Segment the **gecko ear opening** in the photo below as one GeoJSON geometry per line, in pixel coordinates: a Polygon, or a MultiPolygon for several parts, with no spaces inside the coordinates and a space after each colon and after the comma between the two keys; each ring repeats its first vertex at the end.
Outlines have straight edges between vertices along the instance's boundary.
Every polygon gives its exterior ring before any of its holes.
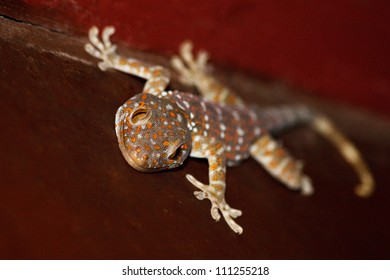
{"type": "Polygon", "coordinates": [[[140,108],[138,109],[137,109],[131,114],[130,119],[131,123],[134,125],[144,123],[149,119],[151,115],[151,111],[145,108],[140,108]]]}

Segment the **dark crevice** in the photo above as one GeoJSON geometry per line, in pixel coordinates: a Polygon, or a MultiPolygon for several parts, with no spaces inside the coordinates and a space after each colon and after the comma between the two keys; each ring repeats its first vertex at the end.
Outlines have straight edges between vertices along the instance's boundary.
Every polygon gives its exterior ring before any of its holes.
{"type": "Polygon", "coordinates": [[[28,25],[35,27],[42,28],[48,30],[48,31],[60,34],[65,34],[65,32],[55,29],[49,27],[45,25],[35,23],[23,20],[17,19],[13,17],[7,15],[1,14],[0,13],[0,18],[3,18],[12,21],[28,25]]]}

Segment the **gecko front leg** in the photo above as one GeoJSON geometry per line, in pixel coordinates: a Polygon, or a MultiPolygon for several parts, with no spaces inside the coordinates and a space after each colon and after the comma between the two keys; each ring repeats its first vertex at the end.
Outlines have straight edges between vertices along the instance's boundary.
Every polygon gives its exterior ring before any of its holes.
{"type": "Polygon", "coordinates": [[[193,146],[191,154],[192,157],[207,158],[209,163],[209,186],[200,182],[191,175],[187,174],[186,178],[201,191],[194,191],[195,196],[200,200],[209,199],[212,205],[211,208],[211,215],[215,221],[219,221],[221,212],[226,222],[234,232],[241,234],[243,231],[242,227],[237,224],[233,219],[239,217],[242,213],[241,211],[230,207],[225,199],[226,182],[225,184],[226,164],[225,149],[222,143],[214,141],[204,137],[199,136],[195,136],[193,140],[193,146]]]}
{"type": "Polygon", "coordinates": [[[128,58],[118,55],[116,51],[117,46],[111,43],[110,37],[115,31],[114,27],[110,26],[104,28],[101,33],[101,40],[99,37],[99,29],[94,25],[89,31],[89,43],[85,44],[85,51],[102,61],[98,63],[99,68],[103,71],[111,68],[123,72],[143,78],[147,80],[143,90],[144,93],[150,93],[156,95],[165,90],[170,80],[170,76],[168,70],[161,66],[152,66],[132,58],[128,58]]]}
{"type": "Polygon", "coordinates": [[[178,56],[172,56],[171,63],[172,67],[176,70],[179,75],[179,78],[182,83],[189,86],[195,86],[203,97],[216,103],[232,105],[243,106],[244,102],[230,89],[222,84],[209,73],[207,64],[208,56],[207,52],[202,50],[198,52],[198,54],[194,56],[192,52],[193,47],[191,42],[187,41],[181,44],[180,48],[180,52],[178,56]]]}

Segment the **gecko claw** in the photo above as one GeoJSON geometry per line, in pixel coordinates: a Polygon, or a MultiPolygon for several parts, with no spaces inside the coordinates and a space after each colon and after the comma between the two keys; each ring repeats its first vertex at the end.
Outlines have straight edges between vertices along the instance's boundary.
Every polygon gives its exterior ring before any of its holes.
{"type": "Polygon", "coordinates": [[[208,55],[206,51],[202,50],[194,57],[193,52],[193,47],[192,42],[186,41],[181,44],[179,54],[180,52],[180,56],[172,56],[171,63],[172,67],[176,70],[179,75],[179,80],[184,84],[188,86],[192,86],[202,79],[202,77],[206,74],[207,70],[207,65],[208,55]]]}
{"type": "Polygon", "coordinates": [[[194,186],[200,189],[200,191],[194,191],[195,197],[200,200],[209,199],[211,203],[211,207],[210,212],[212,217],[215,221],[219,221],[221,217],[220,212],[221,212],[225,220],[232,230],[240,235],[244,231],[233,219],[238,217],[242,215],[242,211],[237,209],[231,208],[226,202],[223,194],[218,194],[213,186],[203,184],[191,175],[187,174],[186,176],[187,180],[191,182],[194,186]]]}
{"type": "Polygon", "coordinates": [[[102,60],[98,65],[100,69],[104,71],[113,66],[112,58],[115,54],[117,46],[111,43],[110,36],[115,32],[115,28],[111,26],[108,26],[103,29],[101,35],[101,40],[99,37],[99,30],[96,26],[92,26],[89,31],[89,42],[85,44],[84,48],[87,53],[96,58],[102,60]]]}

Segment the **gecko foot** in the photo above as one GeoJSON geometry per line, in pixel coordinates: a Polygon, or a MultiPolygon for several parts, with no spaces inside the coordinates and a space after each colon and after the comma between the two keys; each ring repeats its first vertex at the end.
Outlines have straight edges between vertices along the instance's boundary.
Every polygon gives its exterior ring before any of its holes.
{"type": "Polygon", "coordinates": [[[180,47],[180,56],[173,56],[171,60],[171,64],[174,69],[178,72],[179,76],[179,80],[184,84],[190,86],[194,85],[202,76],[206,74],[207,70],[207,64],[208,56],[207,52],[200,50],[195,58],[194,57],[192,51],[193,47],[191,41],[184,41],[180,47]]]}
{"type": "Polygon", "coordinates": [[[99,34],[99,30],[96,26],[92,26],[89,31],[89,43],[85,44],[85,51],[91,55],[103,61],[98,64],[100,69],[104,71],[113,66],[112,59],[115,55],[115,53],[117,46],[111,43],[110,36],[115,33],[115,28],[111,26],[108,26],[103,29],[101,35],[101,40],[98,36],[99,34]]]}
{"type": "Polygon", "coordinates": [[[242,215],[242,211],[237,209],[232,208],[226,203],[223,192],[219,194],[215,187],[208,185],[206,185],[200,182],[191,175],[187,174],[186,177],[192,184],[202,191],[195,191],[194,194],[197,199],[201,200],[205,199],[209,199],[212,205],[211,208],[211,215],[214,220],[219,221],[220,217],[219,211],[221,212],[225,220],[231,229],[238,234],[242,234],[243,230],[242,227],[237,224],[233,219],[238,217],[242,215]]]}

